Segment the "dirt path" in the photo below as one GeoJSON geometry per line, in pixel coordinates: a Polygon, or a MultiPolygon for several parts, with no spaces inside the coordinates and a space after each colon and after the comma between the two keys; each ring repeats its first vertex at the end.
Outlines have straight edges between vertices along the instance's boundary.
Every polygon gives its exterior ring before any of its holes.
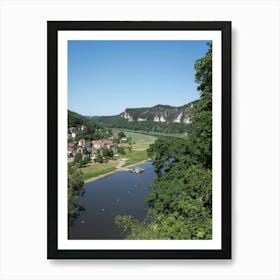
{"type": "Polygon", "coordinates": [[[116,169],[120,169],[126,162],[127,159],[125,158],[126,159],[121,159],[117,165],[116,164],[116,169]]]}

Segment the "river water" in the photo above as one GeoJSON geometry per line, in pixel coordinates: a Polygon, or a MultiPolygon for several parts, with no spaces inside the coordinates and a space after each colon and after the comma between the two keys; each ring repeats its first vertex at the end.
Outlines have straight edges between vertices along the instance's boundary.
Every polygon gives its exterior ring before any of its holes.
{"type": "Polygon", "coordinates": [[[146,217],[146,207],[144,201],[151,192],[150,186],[156,176],[152,162],[149,161],[137,166],[144,169],[144,172],[139,174],[134,174],[128,171],[121,171],[108,176],[86,184],[84,185],[85,193],[80,199],[80,203],[85,209],[85,211],[81,211],[79,216],[68,230],[68,239],[124,239],[124,236],[120,229],[114,224],[114,218],[118,215],[131,215],[135,218],[141,221],[146,217]]]}

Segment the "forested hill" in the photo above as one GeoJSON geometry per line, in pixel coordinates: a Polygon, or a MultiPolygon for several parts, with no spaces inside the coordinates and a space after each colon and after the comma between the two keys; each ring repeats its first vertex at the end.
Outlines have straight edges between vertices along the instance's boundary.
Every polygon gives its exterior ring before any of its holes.
{"type": "MultiPolygon", "coordinates": [[[[84,138],[88,140],[98,139],[102,139],[102,138],[111,136],[112,134],[111,130],[103,127],[102,125],[97,123],[90,119],[75,112],[68,110],[68,133],[69,137],[74,131],[75,136],[73,137],[77,140],[81,139],[79,138],[84,138]]],[[[73,138],[72,135],[69,139],[71,140],[71,137],[73,138]]]]}
{"type": "Polygon", "coordinates": [[[98,129],[103,127],[99,124],[86,118],[86,117],[79,114],[75,112],[68,110],[68,128],[73,127],[85,126],[89,129],[98,129]]]}
{"type": "Polygon", "coordinates": [[[113,128],[114,127],[129,129],[150,131],[170,133],[188,133],[191,124],[192,108],[196,101],[179,107],[174,107],[167,105],[157,105],[153,107],[143,108],[128,108],[123,112],[118,115],[112,116],[95,116],[89,118],[94,121],[99,123],[104,126],[113,128]]]}

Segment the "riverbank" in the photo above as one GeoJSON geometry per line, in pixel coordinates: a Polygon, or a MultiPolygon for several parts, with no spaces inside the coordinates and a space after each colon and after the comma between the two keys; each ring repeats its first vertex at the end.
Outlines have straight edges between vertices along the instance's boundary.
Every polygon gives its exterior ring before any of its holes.
{"type": "MultiPolygon", "coordinates": [[[[119,160],[110,160],[106,163],[94,163],[90,164],[86,167],[82,168],[83,176],[82,178],[85,183],[90,182],[93,180],[99,179],[112,174],[119,171],[119,169],[125,170],[130,167],[140,164],[146,161],[148,157],[147,150],[151,144],[155,142],[157,138],[156,137],[142,134],[133,132],[128,132],[124,130],[126,137],[132,139],[132,145],[127,143],[122,143],[121,145],[125,150],[125,155],[122,155],[123,158],[119,160]]],[[[116,129],[113,130],[114,135],[117,135],[120,131],[116,129]]]]}
{"type": "Polygon", "coordinates": [[[75,240],[86,240],[90,239],[95,240],[122,240],[125,238],[124,233],[114,222],[117,215],[131,215],[140,222],[146,218],[147,214],[147,207],[145,201],[152,191],[150,187],[153,182],[155,177],[154,166],[150,162],[139,165],[146,170],[141,174],[135,175],[128,171],[115,173],[110,175],[107,174],[107,177],[84,185],[85,194],[79,197],[79,204],[84,207],[86,211],[81,211],[80,214],[68,229],[68,239],[75,240]]]}
{"type": "Polygon", "coordinates": [[[84,183],[87,183],[95,181],[105,177],[109,176],[118,172],[125,171],[127,171],[127,169],[132,168],[136,166],[144,163],[150,160],[148,159],[135,163],[129,165],[125,165],[125,164],[118,168],[116,166],[116,169],[114,170],[101,175],[99,175],[95,177],[90,178],[86,180],[84,180],[84,183]],[[123,167],[124,166],[126,167],[123,167]]]}
{"type": "Polygon", "coordinates": [[[137,150],[133,150],[135,151],[127,152],[122,159],[118,160],[110,160],[106,163],[93,163],[81,169],[83,173],[83,175],[82,180],[85,181],[98,176],[107,174],[116,170],[116,168],[125,167],[129,165],[136,164],[143,161],[147,159],[147,152],[144,150],[141,151],[137,150]]]}

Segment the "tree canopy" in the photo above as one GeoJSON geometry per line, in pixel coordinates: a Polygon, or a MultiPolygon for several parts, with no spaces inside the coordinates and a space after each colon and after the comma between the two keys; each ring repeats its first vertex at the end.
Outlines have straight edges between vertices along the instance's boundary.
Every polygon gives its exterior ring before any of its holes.
{"type": "Polygon", "coordinates": [[[68,163],[68,223],[71,224],[76,218],[79,214],[80,211],[85,209],[79,204],[79,197],[84,194],[84,190],[83,187],[84,183],[82,179],[82,173],[81,171],[76,164],[72,163],[68,163]]]}
{"type": "Polygon", "coordinates": [[[212,239],[212,46],[210,43],[208,50],[204,57],[197,60],[194,65],[195,71],[195,80],[198,84],[198,89],[200,93],[200,99],[194,104],[191,129],[189,136],[186,140],[174,138],[170,140],[159,139],[147,149],[149,156],[153,158],[155,169],[157,176],[152,185],[152,192],[146,200],[148,207],[148,214],[146,219],[142,222],[137,221],[131,216],[116,216],[115,223],[124,230],[128,239],[212,239]]]}
{"type": "Polygon", "coordinates": [[[68,128],[75,128],[77,135],[75,136],[75,140],[85,139],[88,141],[102,139],[107,138],[112,135],[112,130],[107,128],[106,128],[90,119],[75,112],[68,110],[68,128]],[[83,126],[83,130],[81,129],[83,126]]]}

